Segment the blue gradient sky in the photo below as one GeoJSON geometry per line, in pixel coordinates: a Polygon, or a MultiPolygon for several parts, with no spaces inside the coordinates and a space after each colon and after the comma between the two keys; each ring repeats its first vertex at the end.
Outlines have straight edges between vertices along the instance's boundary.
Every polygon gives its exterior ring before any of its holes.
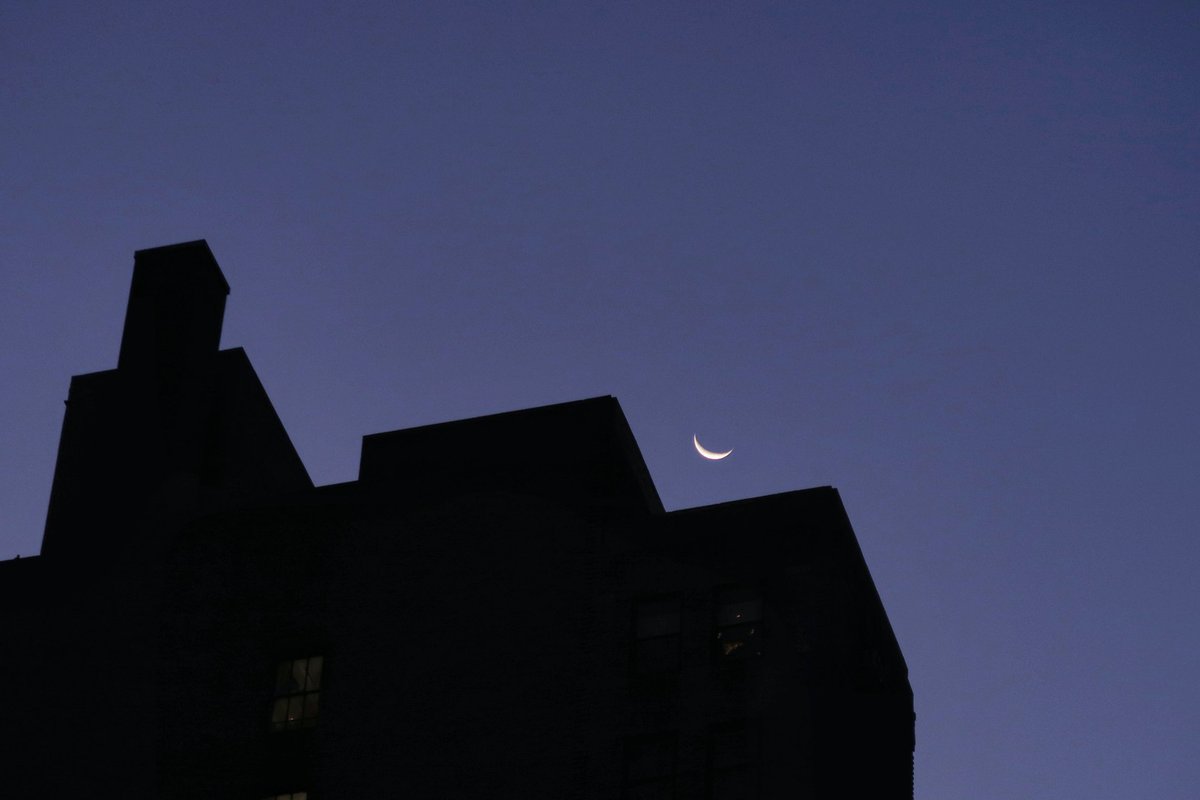
{"type": "Polygon", "coordinates": [[[1197,619],[1200,408],[1200,5],[1182,2],[438,3],[8,2],[0,13],[0,558],[38,552],[69,375],[114,367],[135,249],[206,237],[232,285],[223,345],[245,346],[315,481],[353,480],[362,434],[603,394],[619,397],[669,509],[824,484],[839,486],[910,666],[918,713],[918,798],[1192,798],[1200,781],[1200,627],[1197,619]],[[734,456],[711,464],[691,451],[691,435],[734,456]]]}

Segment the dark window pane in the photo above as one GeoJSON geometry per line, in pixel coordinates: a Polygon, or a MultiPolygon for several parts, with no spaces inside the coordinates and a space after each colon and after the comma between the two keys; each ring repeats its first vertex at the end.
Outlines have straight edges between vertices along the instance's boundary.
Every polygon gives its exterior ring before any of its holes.
{"type": "Polygon", "coordinates": [[[292,693],[303,691],[305,687],[307,678],[307,659],[298,659],[292,662],[292,669],[287,692],[292,693]]]}
{"type": "Polygon", "coordinates": [[[625,797],[631,800],[672,800],[674,796],[674,780],[663,780],[627,787],[625,797]]]}
{"type": "Polygon", "coordinates": [[[711,760],[713,768],[720,769],[745,765],[750,759],[746,728],[739,724],[731,724],[714,730],[712,737],[712,751],[711,760]]]}
{"type": "Polygon", "coordinates": [[[634,670],[639,674],[678,671],[680,664],[680,641],[678,636],[636,641],[634,645],[634,670]]]}
{"type": "Polygon", "coordinates": [[[638,639],[677,635],[681,628],[681,610],[679,597],[638,601],[635,608],[634,636],[638,639]]]}
{"type": "Polygon", "coordinates": [[[304,701],[303,718],[306,720],[312,720],[316,718],[318,713],[319,697],[319,693],[314,692],[304,695],[304,701]]]}
{"type": "Polygon", "coordinates": [[[307,681],[305,687],[307,691],[314,691],[320,688],[321,677],[323,666],[323,659],[320,655],[308,659],[307,670],[307,681]]]}
{"type": "Polygon", "coordinates": [[[290,727],[295,727],[289,723],[297,722],[302,718],[304,695],[293,695],[288,698],[287,720],[290,727]]]}
{"type": "Polygon", "coordinates": [[[757,622],[749,624],[730,626],[719,629],[716,635],[719,655],[730,658],[737,658],[761,654],[761,644],[760,639],[761,623],[757,622]]]}
{"type": "Polygon", "coordinates": [[[275,691],[276,695],[289,693],[288,687],[290,682],[291,666],[291,661],[286,661],[279,664],[277,671],[275,686],[275,691]]]}
{"type": "Polygon", "coordinates": [[[668,777],[674,775],[676,750],[676,738],[673,733],[632,739],[627,742],[626,751],[626,780],[630,785],[668,777]]]}
{"type": "Polygon", "coordinates": [[[757,797],[757,772],[755,768],[758,758],[758,727],[742,719],[716,725],[710,730],[709,777],[712,800],[740,800],[757,797]]]}
{"type": "Polygon", "coordinates": [[[287,720],[287,709],[288,701],[286,697],[278,698],[274,701],[272,712],[272,723],[275,728],[282,728],[287,720]]]}
{"type": "Polygon", "coordinates": [[[714,773],[712,783],[712,800],[749,800],[755,795],[749,773],[745,767],[732,770],[725,770],[714,773]]]}
{"type": "Polygon", "coordinates": [[[762,604],[761,599],[722,600],[718,605],[717,624],[721,626],[736,625],[761,620],[762,614],[762,604]]]}
{"type": "Polygon", "coordinates": [[[762,655],[762,628],[763,602],[757,590],[730,588],[721,591],[717,597],[715,643],[717,656],[723,659],[738,659],[762,655]]]}

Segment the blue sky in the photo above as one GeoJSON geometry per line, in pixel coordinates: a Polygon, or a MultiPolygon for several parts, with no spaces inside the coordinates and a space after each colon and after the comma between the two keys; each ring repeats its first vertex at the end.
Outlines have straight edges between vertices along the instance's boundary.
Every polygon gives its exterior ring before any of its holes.
{"type": "Polygon", "coordinates": [[[222,344],[246,348],[313,477],[320,483],[354,479],[362,434],[603,394],[619,397],[669,509],[825,484],[839,486],[910,666],[918,718],[918,798],[1190,798],[1200,780],[1200,628],[1196,615],[1200,381],[1196,317],[1200,280],[1200,7],[1191,3],[454,3],[60,3],[7,3],[0,18],[0,557],[38,552],[69,375],[114,367],[135,249],[206,237],[232,285],[222,344]],[[711,464],[691,451],[691,435],[734,456],[711,464]]]}

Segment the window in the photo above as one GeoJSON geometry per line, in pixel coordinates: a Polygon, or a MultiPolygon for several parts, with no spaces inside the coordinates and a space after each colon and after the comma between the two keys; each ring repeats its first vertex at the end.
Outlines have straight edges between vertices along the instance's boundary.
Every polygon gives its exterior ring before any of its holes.
{"type": "Polygon", "coordinates": [[[726,588],[718,592],[716,616],[715,644],[717,657],[721,660],[734,660],[759,656],[762,652],[762,596],[754,590],[726,588]]]}
{"type": "Polygon", "coordinates": [[[714,726],[710,729],[708,771],[710,800],[749,800],[757,796],[757,778],[754,768],[758,750],[757,729],[748,725],[744,719],[714,726]]]}
{"type": "Polygon", "coordinates": [[[679,594],[636,600],[634,604],[632,665],[635,676],[678,671],[680,664],[681,600],[679,594]]]}
{"type": "Polygon", "coordinates": [[[623,800],[671,800],[675,795],[675,779],[677,755],[677,734],[665,733],[627,739],[625,744],[624,763],[623,800]]]}
{"type": "MultiPolygon", "coordinates": [[[[280,731],[311,727],[315,725],[319,707],[319,694],[323,665],[323,656],[312,656],[280,662],[277,671],[271,717],[272,730],[280,731]]],[[[279,795],[279,797],[305,800],[305,793],[295,793],[291,795],[279,795]]]]}
{"type": "Polygon", "coordinates": [[[271,795],[263,800],[307,800],[307,792],[297,792],[271,795]]]}

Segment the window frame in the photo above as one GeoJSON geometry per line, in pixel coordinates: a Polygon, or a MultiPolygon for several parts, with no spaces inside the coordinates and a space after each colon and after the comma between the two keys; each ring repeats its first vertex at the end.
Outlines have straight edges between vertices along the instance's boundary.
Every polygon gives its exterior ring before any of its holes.
{"type": "Polygon", "coordinates": [[[630,674],[635,680],[674,675],[678,674],[682,665],[683,599],[681,591],[640,595],[634,597],[631,604],[629,636],[630,646],[630,674]],[[675,625],[673,631],[657,634],[644,632],[643,625],[653,615],[643,616],[643,612],[655,606],[672,607],[675,625]],[[653,656],[646,652],[652,649],[659,649],[669,654],[660,664],[655,663],[661,656],[653,656]]]}
{"type": "Polygon", "coordinates": [[[744,718],[737,718],[711,724],[708,731],[708,749],[706,763],[706,797],[710,800],[725,800],[726,796],[718,791],[718,783],[723,779],[738,778],[746,785],[743,797],[756,798],[760,796],[758,768],[761,757],[761,731],[757,721],[744,718]],[[728,753],[723,754],[722,742],[734,736],[741,736],[742,752],[730,758],[728,753]]]}
{"type": "Polygon", "coordinates": [[[654,795],[665,800],[674,800],[678,791],[679,751],[679,733],[673,730],[625,737],[623,745],[622,784],[621,797],[625,800],[639,800],[645,791],[661,791],[662,795],[654,795]],[[634,756],[641,749],[643,758],[647,752],[656,747],[662,747],[665,752],[669,752],[669,766],[666,770],[646,775],[632,775],[633,769],[642,759],[634,756]]]}
{"type": "Polygon", "coordinates": [[[322,686],[325,681],[325,656],[320,654],[301,656],[276,660],[275,676],[270,707],[269,722],[271,733],[284,733],[314,728],[320,716],[322,686]],[[297,668],[303,662],[303,673],[297,674],[297,668]]]}
{"type": "Polygon", "coordinates": [[[712,650],[714,661],[719,664],[729,664],[748,661],[762,656],[764,652],[766,604],[762,591],[757,587],[739,584],[730,584],[716,587],[713,594],[713,613],[712,650]],[[748,610],[755,616],[743,617],[746,611],[737,614],[733,620],[728,620],[727,615],[736,606],[752,606],[754,610],[748,610]]]}

